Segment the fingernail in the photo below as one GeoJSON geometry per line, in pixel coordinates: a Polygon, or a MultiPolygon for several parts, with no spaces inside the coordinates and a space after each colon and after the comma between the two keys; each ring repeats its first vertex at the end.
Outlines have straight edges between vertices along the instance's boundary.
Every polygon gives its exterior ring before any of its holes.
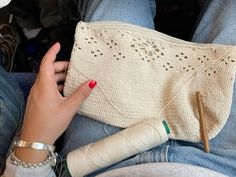
{"type": "Polygon", "coordinates": [[[97,82],[93,80],[89,82],[89,87],[92,89],[96,86],[97,82]]]}
{"type": "Polygon", "coordinates": [[[58,42],[54,42],[52,45],[52,46],[61,44],[58,42]]]}

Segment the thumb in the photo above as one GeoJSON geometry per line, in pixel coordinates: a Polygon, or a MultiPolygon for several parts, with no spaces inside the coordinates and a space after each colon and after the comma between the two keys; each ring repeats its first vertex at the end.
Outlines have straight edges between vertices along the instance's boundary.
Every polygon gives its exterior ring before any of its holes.
{"type": "Polygon", "coordinates": [[[60,43],[56,42],[58,43],[56,43],[50,47],[50,48],[44,56],[42,60],[41,65],[44,65],[42,66],[54,63],[55,60],[57,55],[60,50],[60,43]]]}
{"type": "Polygon", "coordinates": [[[70,110],[74,113],[76,112],[82,103],[90,94],[95,86],[96,86],[97,82],[95,80],[91,80],[89,81],[88,81],[84,83],[80,86],[79,87],[71,96],[66,99],[66,104],[69,108],[69,110],[70,110]]]}

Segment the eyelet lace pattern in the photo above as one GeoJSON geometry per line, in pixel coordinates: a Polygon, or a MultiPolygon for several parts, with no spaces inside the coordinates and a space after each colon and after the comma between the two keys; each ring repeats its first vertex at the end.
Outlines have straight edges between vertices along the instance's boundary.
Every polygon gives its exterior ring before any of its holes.
{"type": "Polygon", "coordinates": [[[65,86],[64,94],[67,96],[73,93],[78,86],[86,80],[90,79],[94,79],[99,83],[90,97],[84,102],[79,111],[81,113],[103,122],[121,127],[128,127],[150,118],[166,119],[172,130],[170,138],[181,139],[195,142],[200,140],[199,127],[199,123],[195,98],[196,91],[200,91],[203,96],[203,99],[207,121],[207,128],[210,139],[217,135],[224,125],[229,114],[232,98],[232,90],[235,77],[236,61],[236,46],[209,44],[198,44],[180,40],[152,30],[120,22],[98,22],[88,23],[80,22],[77,26],[74,45],[65,86]]]}

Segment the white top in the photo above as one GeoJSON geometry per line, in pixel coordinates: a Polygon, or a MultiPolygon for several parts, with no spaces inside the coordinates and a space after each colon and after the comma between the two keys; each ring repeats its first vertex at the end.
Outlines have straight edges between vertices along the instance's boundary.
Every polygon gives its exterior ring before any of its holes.
{"type": "Polygon", "coordinates": [[[97,177],[127,177],[131,176],[140,177],[227,177],[224,175],[208,169],[196,166],[178,163],[147,163],[149,164],[144,164],[127,167],[114,170],[108,172],[100,175],[97,177]]]}

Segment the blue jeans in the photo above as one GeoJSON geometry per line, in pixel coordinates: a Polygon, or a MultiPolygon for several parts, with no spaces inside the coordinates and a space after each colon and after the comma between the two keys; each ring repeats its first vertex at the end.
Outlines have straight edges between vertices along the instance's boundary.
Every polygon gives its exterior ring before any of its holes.
{"type": "Polygon", "coordinates": [[[10,78],[3,68],[0,65],[0,175],[3,171],[5,164],[5,162],[10,145],[14,136],[21,124],[23,115],[24,107],[24,99],[23,94],[19,87],[18,86],[12,78],[10,78]]]}
{"type": "MultiPolygon", "coordinates": [[[[104,169],[89,175],[90,176],[109,170],[137,164],[155,162],[176,162],[195,165],[211,169],[232,177],[236,175],[236,138],[234,137],[236,133],[236,92],[234,92],[232,107],[230,115],[228,120],[222,131],[216,137],[210,141],[211,153],[204,153],[203,143],[192,143],[174,140],[170,140],[162,145],[128,159],[104,169]]],[[[82,18],[83,16],[85,21],[102,21],[111,20],[122,21],[154,29],[153,16],[155,11],[151,5],[155,3],[150,0],[125,1],[125,0],[95,0],[84,3],[82,18]]],[[[234,22],[236,15],[236,0],[212,0],[199,24],[193,37],[193,41],[198,42],[206,42],[226,44],[236,44],[236,38],[234,34],[236,26],[234,22]],[[224,5],[224,9],[222,9],[222,5],[224,5]]],[[[108,136],[121,130],[120,128],[105,124],[83,116],[76,115],[70,125],[66,132],[64,140],[64,145],[60,155],[64,156],[69,152],[74,149],[108,136]]],[[[234,88],[236,89],[236,83],[234,88]]]]}
{"type": "Polygon", "coordinates": [[[213,43],[226,44],[230,44],[235,45],[236,43],[235,35],[236,25],[235,21],[236,17],[235,8],[236,10],[236,2],[233,0],[208,0],[206,1],[210,1],[210,2],[206,11],[203,15],[203,16],[194,34],[192,39],[194,42],[205,43],[213,43]]]}

